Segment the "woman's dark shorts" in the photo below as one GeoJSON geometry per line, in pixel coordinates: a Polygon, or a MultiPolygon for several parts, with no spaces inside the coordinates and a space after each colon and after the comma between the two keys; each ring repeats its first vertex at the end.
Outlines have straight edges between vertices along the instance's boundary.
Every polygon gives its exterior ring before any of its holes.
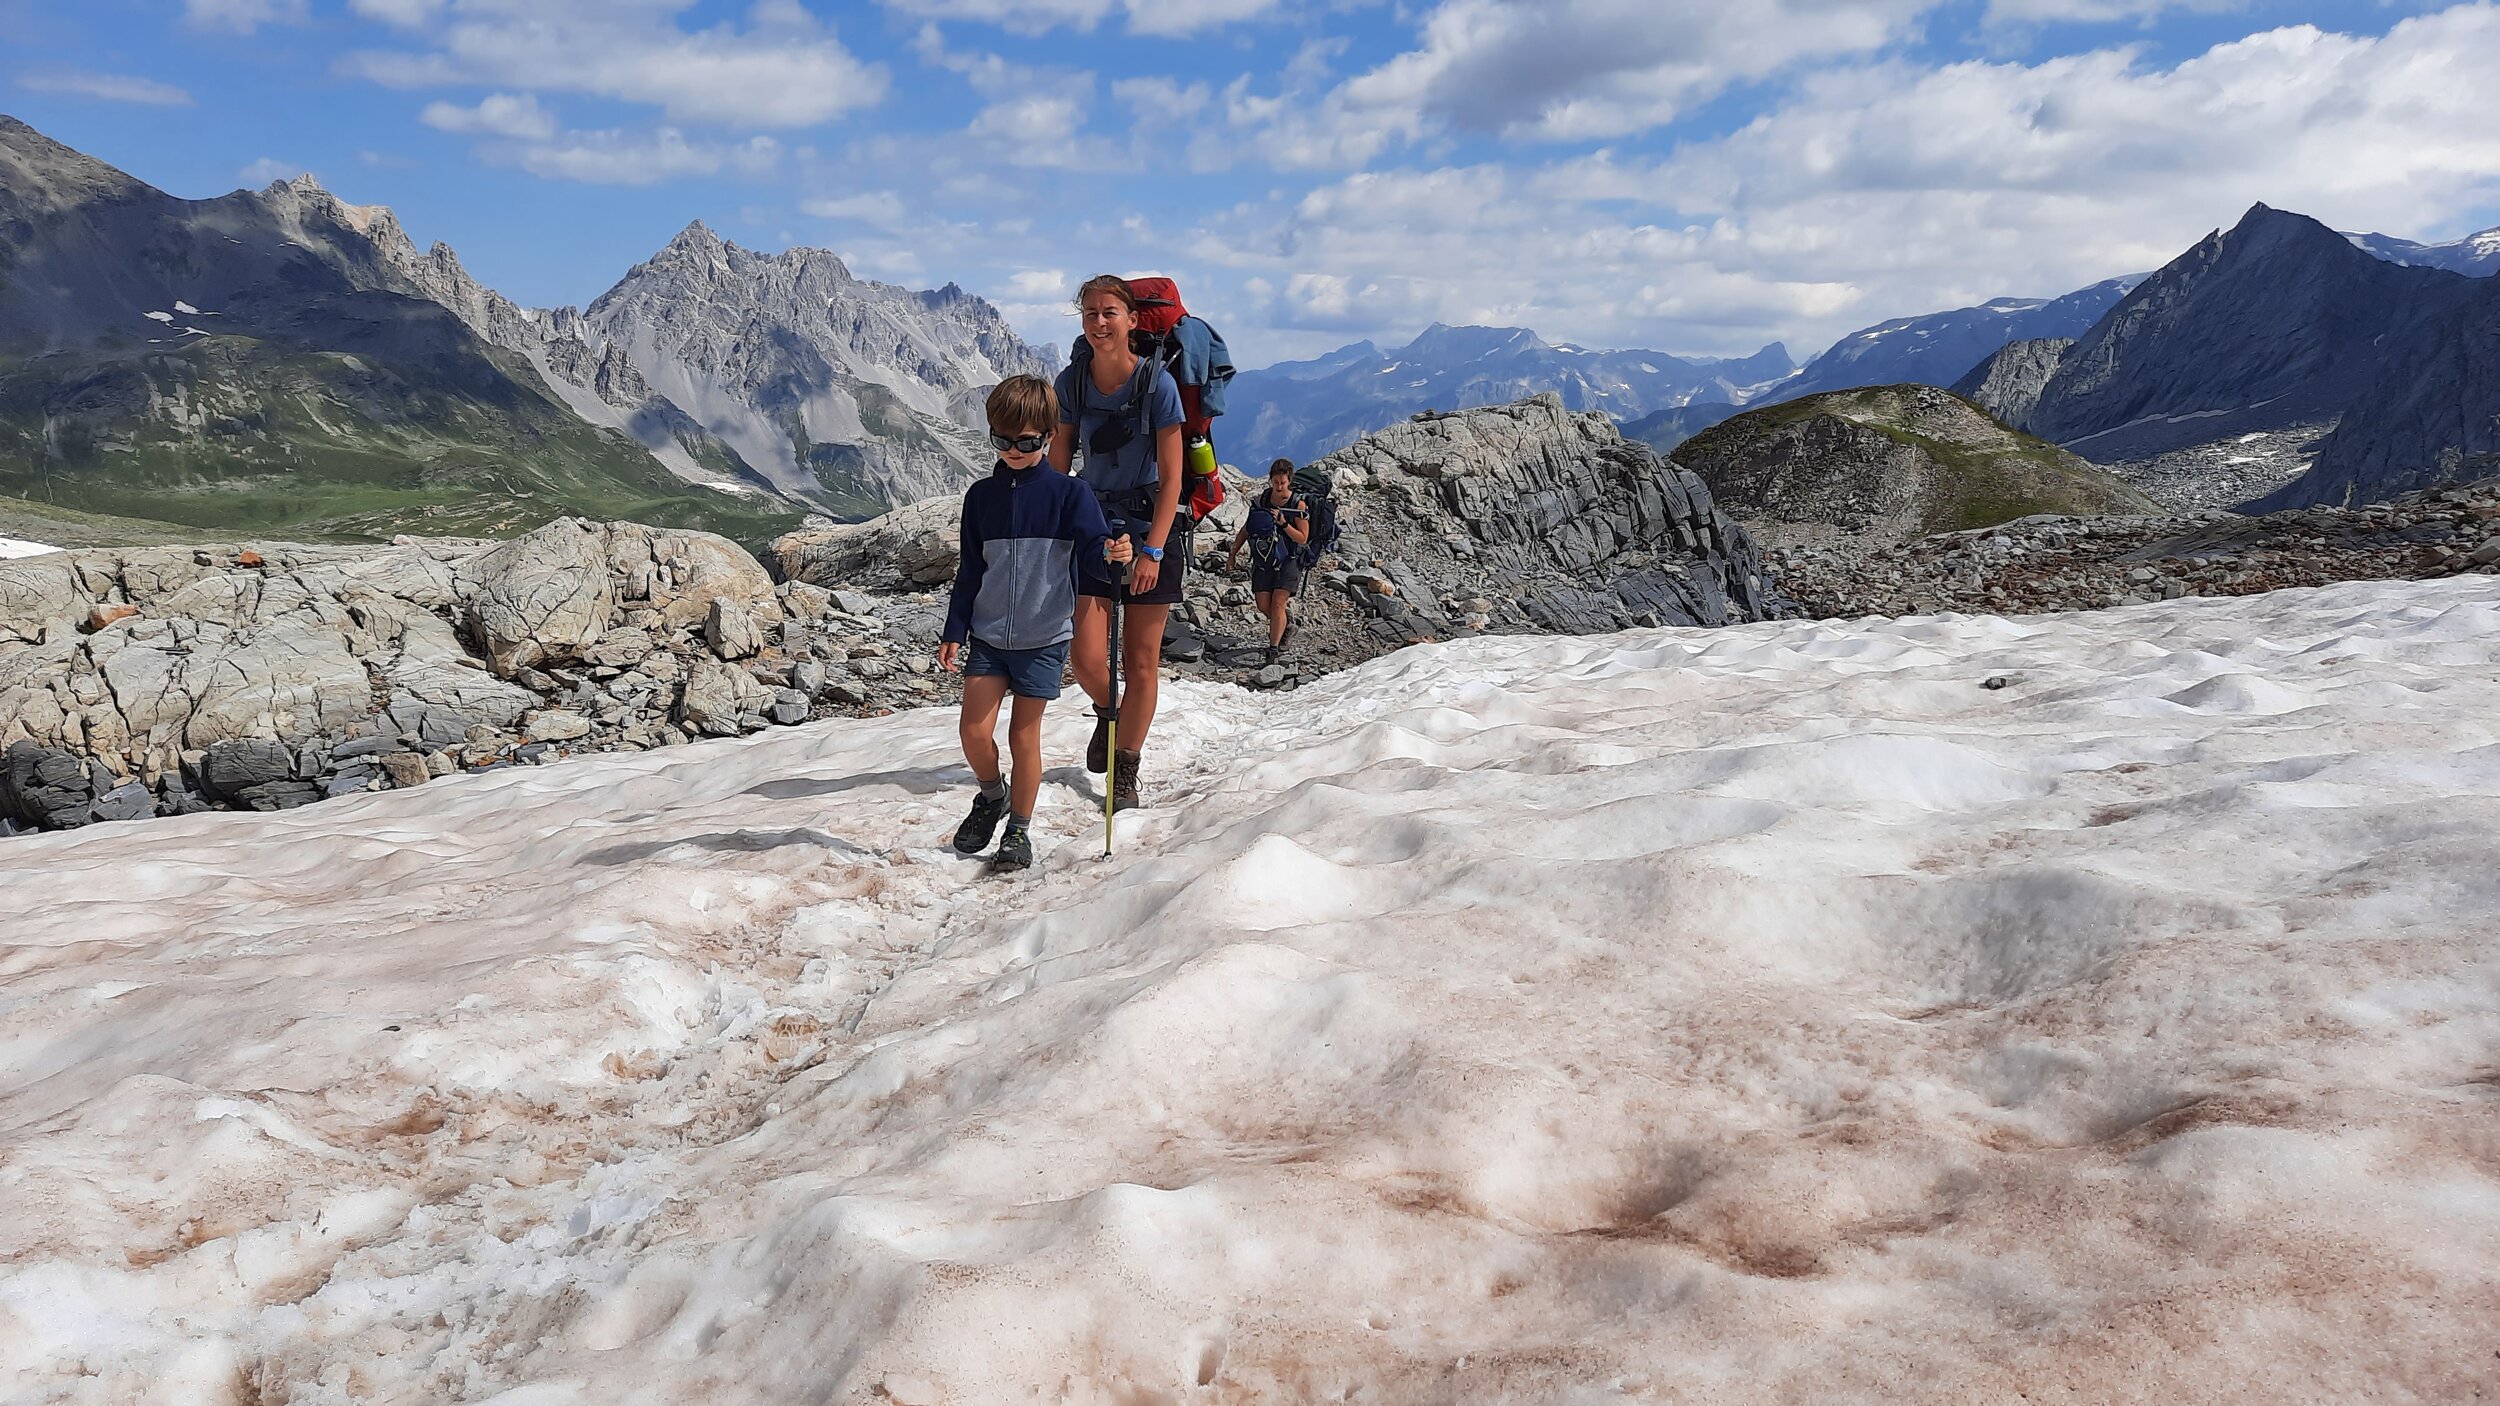
{"type": "Polygon", "coordinates": [[[994,649],[975,637],[967,642],[962,670],[965,677],[1004,676],[1014,696],[1051,701],[1061,696],[1069,651],[1069,641],[1026,651],[994,649]]]}
{"type": "MultiPolygon", "coordinates": [[[[1125,603],[1135,605],[1171,605],[1181,602],[1187,565],[1186,559],[1190,542],[1182,533],[1174,532],[1167,544],[1164,558],[1159,565],[1159,577],[1152,592],[1138,593],[1133,587],[1121,598],[1125,603]]],[[[1109,600],[1116,594],[1113,581],[1098,578],[1088,571],[1079,575],[1079,592],[1084,596],[1109,600]]],[[[1129,565],[1132,573],[1143,559],[1141,555],[1129,565]]]]}
{"type": "Polygon", "coordinates": [[[1288,553],[1281,562],[1254,560],[1251,565],[1251,588],[1256,593],[1279,591],[1298,595],[1306,571],[1296,553],[1288,553]]]}

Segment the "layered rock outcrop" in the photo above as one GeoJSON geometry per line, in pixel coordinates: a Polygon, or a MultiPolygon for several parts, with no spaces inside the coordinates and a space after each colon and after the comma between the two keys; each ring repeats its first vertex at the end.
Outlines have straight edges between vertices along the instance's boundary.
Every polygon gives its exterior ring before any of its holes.
{"type": "Polygon", "coordinates": [[[268,809],[576,750],[642,749],[806,719],[817,705],[865,706],[892,683],[927,684],[883,663],[882,620],[844,614],[830,593],[775,581],[735,543],[704,533],[563,518],[508,542],[403,539],[386,547],[231,546],[74,551],[0,562],[0,824],[54,827],[216,806],[268,809]]]}
{"type": "Polygon", "coordinates": [[[960,493],[927,498],[855,525],[815,522],[772,541],[763,555],[778,577],[826,586],[875,590],[908,590],[947,586],[955,574],[959,553],[960,493]]]}
{"type": "Polygon", "coordinates": [[[1385,639],[1435,638],[1482,630],[1598,633],[1639,625],[1713,626],[1768,618],[1777,612],[1777,598],[1749,534],[1718,507],[1702,479],[1637,441],[1626,440],[1602,414],[1571,412],[1550,392],[1500,407],[1421,415],[1318,461],[1337,486],[1350,588],[1367,597],[1385,639]]]}

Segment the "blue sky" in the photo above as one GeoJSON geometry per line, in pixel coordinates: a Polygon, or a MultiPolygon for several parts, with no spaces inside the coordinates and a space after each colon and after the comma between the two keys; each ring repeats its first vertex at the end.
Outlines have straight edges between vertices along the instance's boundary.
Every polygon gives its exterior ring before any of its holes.
{"type": "Polygon", "coordinates": [[[175,194],[199,198],[307,169],[351,201],[390,204],[419,241],[448,240],[480,278],[534,306],[588,301],[694,218],[749,248],[831,247],[861,274],[924,287],[953,280],[1000,303],[1032,338],[1069,336],[1062,299],[1090,271],[1169,271],[1253,366],[1365,338],[1400,341],[1433,320],[1528,325],[1559,341],[1738,355],[1777,337],[1802,356],[1866,322],[2009,294],[2046,295],[2160,263],[2255,200],[2413,238],[2447,238],[2500,223],[2500,5],[2202,0],[1242,0],[100,0],[0,0],[0,109],[175,194]]]}

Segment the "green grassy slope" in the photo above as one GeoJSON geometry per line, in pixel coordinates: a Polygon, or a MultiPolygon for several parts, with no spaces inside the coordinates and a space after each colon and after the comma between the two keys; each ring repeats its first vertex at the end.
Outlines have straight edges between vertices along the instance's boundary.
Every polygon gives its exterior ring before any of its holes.
{"type": "Polygon", "coordinates": [[[1977,437],[1943,438],[1913,427],[1918,418],[1909,408],[1913,397],[1950,395],[1932,388],[1905,385],[1857,389],[1804,397],[1742,414],[1701,432],[1678,448],[1677,460],[1709,477],[1711,464],[1744,462],[1757,455],[1778,454],[1796,429],[1827,415],[1923,453],[1937,467],[1937,488],[1922,508],[1921,531],[1931,533],[1979,529],[2034,514],[2129,514],[2161,511],[2157,505],[2126,483],[2048,442],[1995,422],[1978,406],[1958,396],[1948,397],[1980,422],[1977,437]]]}
{"type": "Polygon", "coordinates": [[[300,540],[380,539],[403,532],[437,535],[510,535],[565,513],[707,529],[756,545],[799,521],[795,512],[685,484],[624,438],[589,426],[533,390],[535,372],[490,351],[446,366],[442,357],[414,364],[368,353],[310,349],[232,335],[193,338],[177,346],[64,353],[0,369],[0,497],[71,511],[194,528],[194,535],[281,535],[300,540]]]}

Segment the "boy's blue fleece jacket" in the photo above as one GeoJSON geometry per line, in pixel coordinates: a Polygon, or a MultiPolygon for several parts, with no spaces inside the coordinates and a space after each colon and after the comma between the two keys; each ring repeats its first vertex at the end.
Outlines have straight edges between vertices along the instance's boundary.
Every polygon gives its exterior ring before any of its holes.
{"type": "Polygon", "coordinates": [[[1110,531],[1098,501],[1085,483],[1040,464],[1025,470],[1013,470],[997,462],[990,475],[966,490],[961,521],[961,555],[942,640],[959,643],[973,636],[992,648],[1019,651],[1046,647],[1072,639],[1080,569],[1109,580],[1102,552],[1110,531]]]}

